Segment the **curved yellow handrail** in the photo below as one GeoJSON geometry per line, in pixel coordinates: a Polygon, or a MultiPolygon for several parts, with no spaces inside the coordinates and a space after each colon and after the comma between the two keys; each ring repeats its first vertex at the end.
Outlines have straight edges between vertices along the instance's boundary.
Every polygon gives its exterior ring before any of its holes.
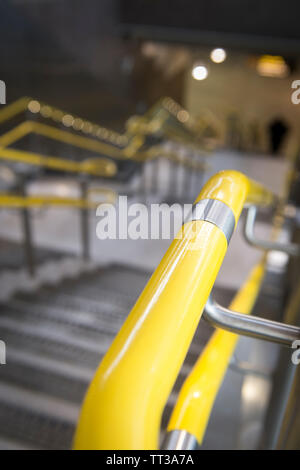
{"type": "MultiPolygon", "coordinates": [[[[170,418],[167,431],[183,430],[194,436],[201,445],[215,400],[219,391],[228,367],[229,362],[235,349],[239,336],[222,330],[217,330],[211,338],[186,379],[179,393],[177,401],[170,418]]],[[[235,296],[229,307],[230,310],[239,312],[245,314],[251,314],[263,281],[267,262],[267,254],[265,253],[257,264],[252,270],[244,284],[235,296]]],[[[289,172],[284,182],[282,198],[278,203],[276,212],[273,219],[273,223],[271,233],[271,240],[275,240],[278,236],[284,220],[282,213],[283,206],[288,196],[290,184],[289,172]]]]}
{"type": "MultiPolygon", "coordinates": [[[[213,405],[228,367],[229,362],[235,349],[239,336],[235,334],[222,330],[217,330],[211,338],[184,383],[181,389],[170,419],[167,430],[170,432],[176,430],[185,430],[195,437],[200,445],[202,442],[213,405]]],[[[263,256],[262,260],[254,267],[245,283],[236,295],[230,305],[231,310],[246,314],[250,314],[256,301],[265,272],[266,256],[263,256]]]]}
{"type": "MultiPolygon", "coordinates": [[[[172,243],[132,310],[102,361],[90,386],[84,401],[74,441],[74,449],[157,449],[162,412],[187,352],[204,307],[216,278],[227,249],[227,240],[222,230],[211,222],[200,220],[194,220],[185,223],[181,232],[172,243]]],[[[244,175],[235,171],[223,171],[212,177],[205,185],[196,201],[208,198],[221,201],[228,206],[234,214],[236,224],[245,203],[270,204],[273,200],[272,193],[250,180],[244,175]]]]}

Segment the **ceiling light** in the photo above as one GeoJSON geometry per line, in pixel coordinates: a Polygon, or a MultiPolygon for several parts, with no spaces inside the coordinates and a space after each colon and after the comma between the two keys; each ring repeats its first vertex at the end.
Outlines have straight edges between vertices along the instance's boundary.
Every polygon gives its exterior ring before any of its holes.
{"type": "Polygon", "coordinates": [[[256,67],[257,71],[261,76],[279,78],[284,78],[288,76],[290,71],[289,67],[283,57],[279,56],[263,55],[258,59],[256,67]]]}
{"type": "Polygon", "coordinates": [[[219,64],[225,61],[227,55],[225,50],[221,48],[216,48],[211,51],[210,57],[212,61],[219,64]]]}
{"type": "Polygon", "coordinates": [[[207,68],[203,65],[201,65],[197,64],[199,65],[195,65],[192,70],[192,77],[196,80],[203,80],[207,78],[208,72],[207,68]]]}

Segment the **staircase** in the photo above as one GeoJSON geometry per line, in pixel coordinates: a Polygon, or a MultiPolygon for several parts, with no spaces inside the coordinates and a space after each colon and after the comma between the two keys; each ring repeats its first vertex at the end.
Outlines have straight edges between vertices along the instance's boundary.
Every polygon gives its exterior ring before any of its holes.
{"type": "MultiPolygon", "coordinates": [[[[5,341],[7,350],[6,364],[0,366],[0,449],[70,449],[83,397],[98,365],[150,277],[150,273],[137,268],[121,265],[111,265],[80,274],[77,278],[64,280],[54,286],[45,285],[30,293],[21,292],[14,295],[10,300],[0,303],[0,339],[5,341]]],[[[162,431],[166,428],[178,391],[213,331],[211,326],[201,320],[182,368],[171,393],[162,418],[162,431]]],[[[279,320],[281,292],[277,282],[280,276],[268,272],[255,309],[256,314],[270,313],[279,320]]],[[[217,405],[219,419],[227,419],[223,415],[229,412],[231,420],[236,427],[240,421],[239,404],[232,398],[233,382],[238,378],[237,397],[239,402],[243,372],[233,370],[224,390],[221,406],[217,405]]],[[[229,305],[234,291],[215,286],[213,296],[223,305],[229,305]]],[[[208,435],[208,448],[215,445],[215,437],[221,421],[212,422],[208,435]]]]}
{"type": "MultiPolygon", "coordinates": [[[[81,403],[89,383],[100,361],[131,309],[149,277],[149,273],[125,266],[114,265],[81,276],[76,280],[65,280],[57,287],[43,287],[34,293],[19,293],[10,300],[0,304],[0,338],[6,342],[7,352],[6,365],[0,366],[0,448],[70,449],[81,403]]],[[[201,327],[201,334],[197,333],[164,415],[165,425],[174,400],[176,390],[180,386],[210,334],[211,328],[204,323],[201,327]]]]}

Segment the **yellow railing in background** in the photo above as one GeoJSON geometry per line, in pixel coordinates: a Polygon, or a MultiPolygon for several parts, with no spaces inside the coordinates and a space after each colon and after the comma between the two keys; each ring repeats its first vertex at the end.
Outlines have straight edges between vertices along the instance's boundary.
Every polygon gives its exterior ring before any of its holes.
{"type": "Polygon", "coordinates": [[[30,98],[26,97],[21,97],[23,98],[20,98],[14,102],[0,109],[0,124],[9,120],[26,110],[30,101],[30,98]]]}
{"type": "MultiPolygon", "coordinates": [[[[78,132],[80,131],[87,135],[83,136],[45,124],[30,120],[26,120],[4,134],[0,138],[0,158],[19,161],[17,151],[11,148],[11,153],[3,152],[4,148],[16,142],[25,136],[33,133],[92,152],[98,155],[105,156],[115,159],[131,159],[139,162],[143,162],[154,159],[161,156],[172,161],[196,170],[202,170],[206,168],[206,164],[200,162],[196,163],[187,156],[183,159],[174,151],[169,151],[159,144],[151,146],[143,150],[145,142],[145,135],[128,132],[125,134],[120,134],[97,125],[35,100],[24,97],[0,110],[0,124],[27,110],[34,114],[39,114],[44,118],[50,118],[55,122],[63,125],[67,128],[78,132]]],[[[107,176],[105,172],[103,176],[107,176]]]]}
{"type": "Polygon", "coordinates": [[[66,127],[71,128],[76,131],[81,131],[104,142],[125,148],[131,138],[137,134],[152,134],[158,131],[165,132],[168,137],[176,137],[176,130],[181,137],[185,137],[185,143],[188,143],[192,137],[199,138],[199,129],[191,116],[188,112],[172,99],[168,97],[164,97],[160,99],[142,116],[134,116],[128,120],[126,134],[121,134],[112,130],[86,120],[62,110],[28,97],[23,97],[0,110],[0,124],[28,110],[33,114],[39,115],[43,118],[49,119],[66,127]],[[169,117],[173,117],[178,124],[175,130],[171,126],[164,128],[169,117]]]}
{"type": "Polygon", "coordinates": [[[91,122],[57,108],[36,100],[29,97],[23,97],[10,104],[0,109],[0,124],[13,118],[24,112],[28,111],[33,115],[40,115],[42,118],[50,120],[57,124],[63,125],[67,128],[70,127],[76,131],[81,131],[85,134],[100,138],[103,141],[115,145],[126,145],[127,142],[126,137],[122,137],[122,135],[91,122]]]}
{"type": "MultiPolygon", "coordinates": [[[[84,401],[74,441],[74,449],[157,449],[162,412],[190,345],[193,336],[225,255],[228,243],[223,231],[216,225],[206,220],[192,220],[185,223],[180,233],[173,241],[158,267],[155,271],[102,361],[90,386],[84,401]]],[[[233,213],[236,224],[245,203],[268,205],[274,202],[273,194],[241,173],[234,171],[223,171],[212,177],[205,185],[195,203],[208,199],[222,202],[233,213]]]]}
{"type": "Polygon", "coordinates": [[[66,198],[51,196],[21,196],[14,194],[6,194],[0,193],[0,207],[15,208],[29,208],[49,206],[58,206],[73,207],[90,209],[96,207],[96,204],[82,199],[76,198],[66,198]]]}
{"type": "Polygon", "coordinates": [[[0,148],[0,157],[9,161],[17,162],[46,168],[59,171],[63,171],[73,173],[83,173],[100,177],[111,177],[115,175],[117,171],[117,165],[112,161],[104,157],[85,160],[78,162],[66,159],[39,154],[10,148],[0,148]]]}
{"type": "Polygon", "coordinates": [[[67,144],[86,150],[90,151],[97,154],[104,155],[114,158],[121,158],[121,153],[119,149],[110,145],[87,137],[74,134],[64,130],[58,129],[52,126],[29,120],[20,124],[0,137],[0,146],[6,147],[19,140],[29,134],[33,133],[67,144]]]}
{"type": "Polygon", "coordinates": [[[0,193],[0,207],[13,208],[29,208],[49,206],[66,207],[72,207],[86,209],[91,209],[96,208],[99,204],[108,203],[114,203],[116,197],[114,192],[109,190],[97,190],[95,189],[88,192],[91,194],[99,193],[107,195],[106,199],[99,202],[88,199],[55,196],[49,195],[38,195],[24,196],[16,194],[7,193],[0,193]]]}
{"type": "Polygon", "coordinates": [[[170,139],[174,139],[180,143],[184,143],[186,146],[203,150],[203,142],[200,146],[202,136],[198,125],[189,112],[169,97],[161,97],[143,116],[132,116],[126,123],[127,132],[124,134],[128,137],[135,134],[142,135],[148,135],[163,134],[170,139]]]}

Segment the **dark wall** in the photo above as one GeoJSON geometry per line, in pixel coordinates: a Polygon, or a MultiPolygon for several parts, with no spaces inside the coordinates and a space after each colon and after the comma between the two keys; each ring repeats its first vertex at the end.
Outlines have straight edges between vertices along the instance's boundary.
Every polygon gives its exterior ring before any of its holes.
{"type": "Polygon", "coordinates": [[[1,79],[6,81],[7,89],[8,103],[23,95],[30,95],[85,117],[108,124],[116,120],[123,121],[132,111],[133,101],[130,90],[130,82],[126,75],[122,76],[122,61],[127,53],[127,47],[118,35],[116,2],[112,0],[0,0],[0,43],[1,79]]]}
{"type": "Polygon", "coordinates": [[[263,51],[283,51],[297,55],[300,51],[300,36],[299,21],[300,5],[298,0],[290,0],[286,2],[279,0],[185,0],[120,0],[121,10],[121,21],[127,33],[143,36],[154,36],[175,41],[179,39],[188,42],[206,43],[212,45],[218,41],[224,46],[241,47],[245,49],[255,49],[263,51]]]}

